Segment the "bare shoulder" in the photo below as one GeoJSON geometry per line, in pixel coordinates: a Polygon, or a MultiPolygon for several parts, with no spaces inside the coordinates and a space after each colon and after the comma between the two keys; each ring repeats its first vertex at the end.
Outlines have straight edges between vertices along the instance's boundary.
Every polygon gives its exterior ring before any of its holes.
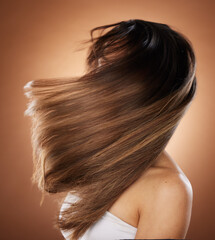
{"type": "Polygon", "coordinates": [[[147,202],[147,200],[151,202],[155,198],[159,200],[165,199],[165,200],[170,202],[172,200],[183,201],[191,199],[193,195],[193,191],[192,186],[189,180],[186,176],[186,175],[180,172],[176,172],[171,170],[172,169],[160,169],[157,171],[155,170],[148,178],[145,187],[147,194],[143,191],[141,191],[143,195],[142,194],[143,199],[147,202]]]}
{"type": "Polygon", "coordinates": [[[165,152],[155,166],[149,169],[139,182],[138,188],[139,188],[138,208],[139,216],[138,229],[136,234],[136,238],[185,238],[189,226],[191,215],[193,195],[192,185],[189,180],[180,168],[166,152],[165,152]]]}
{"type": "MultiPolygon", "coordinates": [[[[178,191],[182,193],[188,193],[192,195],[193,191],[191,183],[188,178],[179,166],[173,159],[165,150],[160,156],[157,162],[150,168],[143,175],[139,180],[137,186],[142,189],[139,189],[137,190],[145,196],[145,192],[140,190],[143,189],[142,190],[146,189],[147,192],[150,188],[150,192],[153,188],[153,192],[161,191],[165,190],[174,191],[178,191]]],[[[150,196],[149,191],[147,195],[148,196],[150,196]]]]}
{"type": "Polygon", "coordinates": [[[150,169],[142,180],[141,179],[142,183],[139,183],[138,187],[139,197],[139,203],[138,204],[140,211],[145,207],[147,208],[149,203],[151,203],[156,200],[156,205],[163,199],[169,201],[177,199],[177,201],[192,201],[193,195],[193,189],[191,184],[189,180],[185,174],[181,172],[176,171],[172,169],[164,168],[158,168],[156,169],[150,169]]]}

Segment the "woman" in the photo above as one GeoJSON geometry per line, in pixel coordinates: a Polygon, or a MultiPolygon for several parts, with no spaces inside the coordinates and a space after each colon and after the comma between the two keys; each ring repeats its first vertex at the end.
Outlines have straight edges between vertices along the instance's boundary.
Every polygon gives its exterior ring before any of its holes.
{"type": "Polygon", "coordinates": [[[98,27],[91,30],[91,44],[87,58],[87,71],[80,77],[53,79],[38,79],[27,83],[25,87],[26,93],[30,100],[25,114],[32,117],[32,137],[34,168],[32,179],[43,193],[68,193],[67,197],[64,202],[56,217],[56,224],[61,230],[66,239],[80,239],[84,240],[132,238],[150,239],[185,238],[191,217],[192,201],[192,188],[189,181],[181,169],[165,150],[167,144],[196,93],[196,62],[192,45],[186,37],[164,24],[136,19],[132,19],[98,27]],[[92,36],[95,30],[102,30],[97,38],[92,36]]]}

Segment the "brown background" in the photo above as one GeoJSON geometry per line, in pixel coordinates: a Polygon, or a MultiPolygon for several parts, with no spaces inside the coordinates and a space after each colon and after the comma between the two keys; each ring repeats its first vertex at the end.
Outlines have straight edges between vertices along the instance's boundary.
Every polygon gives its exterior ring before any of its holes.
{"type": "Polygon", "coordinates": [[[140,18],[146,20],[166,23],[185,34],[192,42],[196,53],[197,61],[197,71],[198,85],[197,94],[188,111],[182,120],[168,146],[167,150],[188,177],[193,187],[194,195],[192,216],[187,238],[194,239],[215,239],[214,219],[215,209],[214,205],[215,199],[214,187],[215,177],[214,170],[215,166],[214,121],[215,114],[214,109],[215,72],[214,62],[215,22],[214,11],[215,5],[213,1],[161,0],[140,1],[136,0],[128,1],[98,1],[46,0],[10,1],[1,1],[1,19],[0,23],[1,29],[0,86],[1,92],[0,96],[1,112],[1,182],[0,239],[32,240],[63,239],[59,231],[52,226],[57,203],[51,197],[47,197],[43,205],[39,206],[41,195],[35,186],[31,186],[30,178],[32,173],[32,151],[30,143],[30,119],[23,116],[27,100],[23,93],[23,87],[26,82],[38,78],[72,76],[81,74],[84,70],[85,51],[73,52],[78,46],[78,42],[89,37],[89,30],[94,27],[132,18],[140,18]]]}

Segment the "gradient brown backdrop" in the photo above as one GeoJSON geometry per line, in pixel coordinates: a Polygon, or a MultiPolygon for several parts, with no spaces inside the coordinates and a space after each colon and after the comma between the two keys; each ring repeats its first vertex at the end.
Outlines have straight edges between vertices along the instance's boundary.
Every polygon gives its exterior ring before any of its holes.
{"type": "Polygon", "coordinates": [[[1,1],[1,17],[0,70],[1,136],[0,140],[1,154],[1,196],[0,239],[32,240],[63,239],[59,231],[52,226],[55,212],[57,205],[53,197],[47,197],[43,205],[39,206],[41,196],[36,187],[31,185],[30,179],[32,172],[32,151],[30,141],[30,119],[23,116],[27,100],[23,93],[23,87],[26,82],[34,79],[41,78],[69,76],[82,74],[84,70],[84,62],[87,51],[73,52],[78,46],[78,42],[89,37],[89,30],[94,27],[132,18],[140,18],[146,20],[166,23],[185,34],[192,42],[196,53],[197,61],[197,77],[198,85],[197,94],[188,111],[182,120],[168,146],[167,150],[183,170],[190,180],[194,190],[193,212],[187,238],[199,240],[215,238],[214,220],[215,208],[214,204],[215,196],[214,190],[215,176],[214,171],[215,167],[214,122],[215,69],[214,64],[215,23],[214,11],[215,5],[213,1],[161,0],[140,1],[136,0],[128,1],[124,0],[94,1],[45,0],[25,1],[21,0],[13,1],[1,1]]]}

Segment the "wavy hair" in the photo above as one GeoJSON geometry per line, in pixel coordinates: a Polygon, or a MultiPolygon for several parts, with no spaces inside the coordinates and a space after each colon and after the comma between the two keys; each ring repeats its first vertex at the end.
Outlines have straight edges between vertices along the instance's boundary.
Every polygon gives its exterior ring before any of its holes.
{"type": "Polygon", "coordinates": [[[34,172],[31,179],[43,193],[47,192],[52,194],[72,192],[81,197],[79,201],[70,205],[68,209],[63,211],[61,220],[56,216],[56,224],[61,230],[72,231],[70,238],[76,240],[84,234],[89,227],[101,218],[104,214],[127,188],[139,178],[157,159],[166,146],[196,92],[196,63],[194,51],[191,43],[183,34],[176,31],[165,24],[137,19],[133,19],[93,28],[90,32],[92,38],[84,43],[90,43],[86,63],[86,70],[83,75],[76,77],[68,77],[32,80],[24,86],[25,94],[30,100],[24,114],[32,117],[31,137],[33,149],[34,172]],[[98,37],[93,37],[93,32],[99,30],[98,37]]]}

